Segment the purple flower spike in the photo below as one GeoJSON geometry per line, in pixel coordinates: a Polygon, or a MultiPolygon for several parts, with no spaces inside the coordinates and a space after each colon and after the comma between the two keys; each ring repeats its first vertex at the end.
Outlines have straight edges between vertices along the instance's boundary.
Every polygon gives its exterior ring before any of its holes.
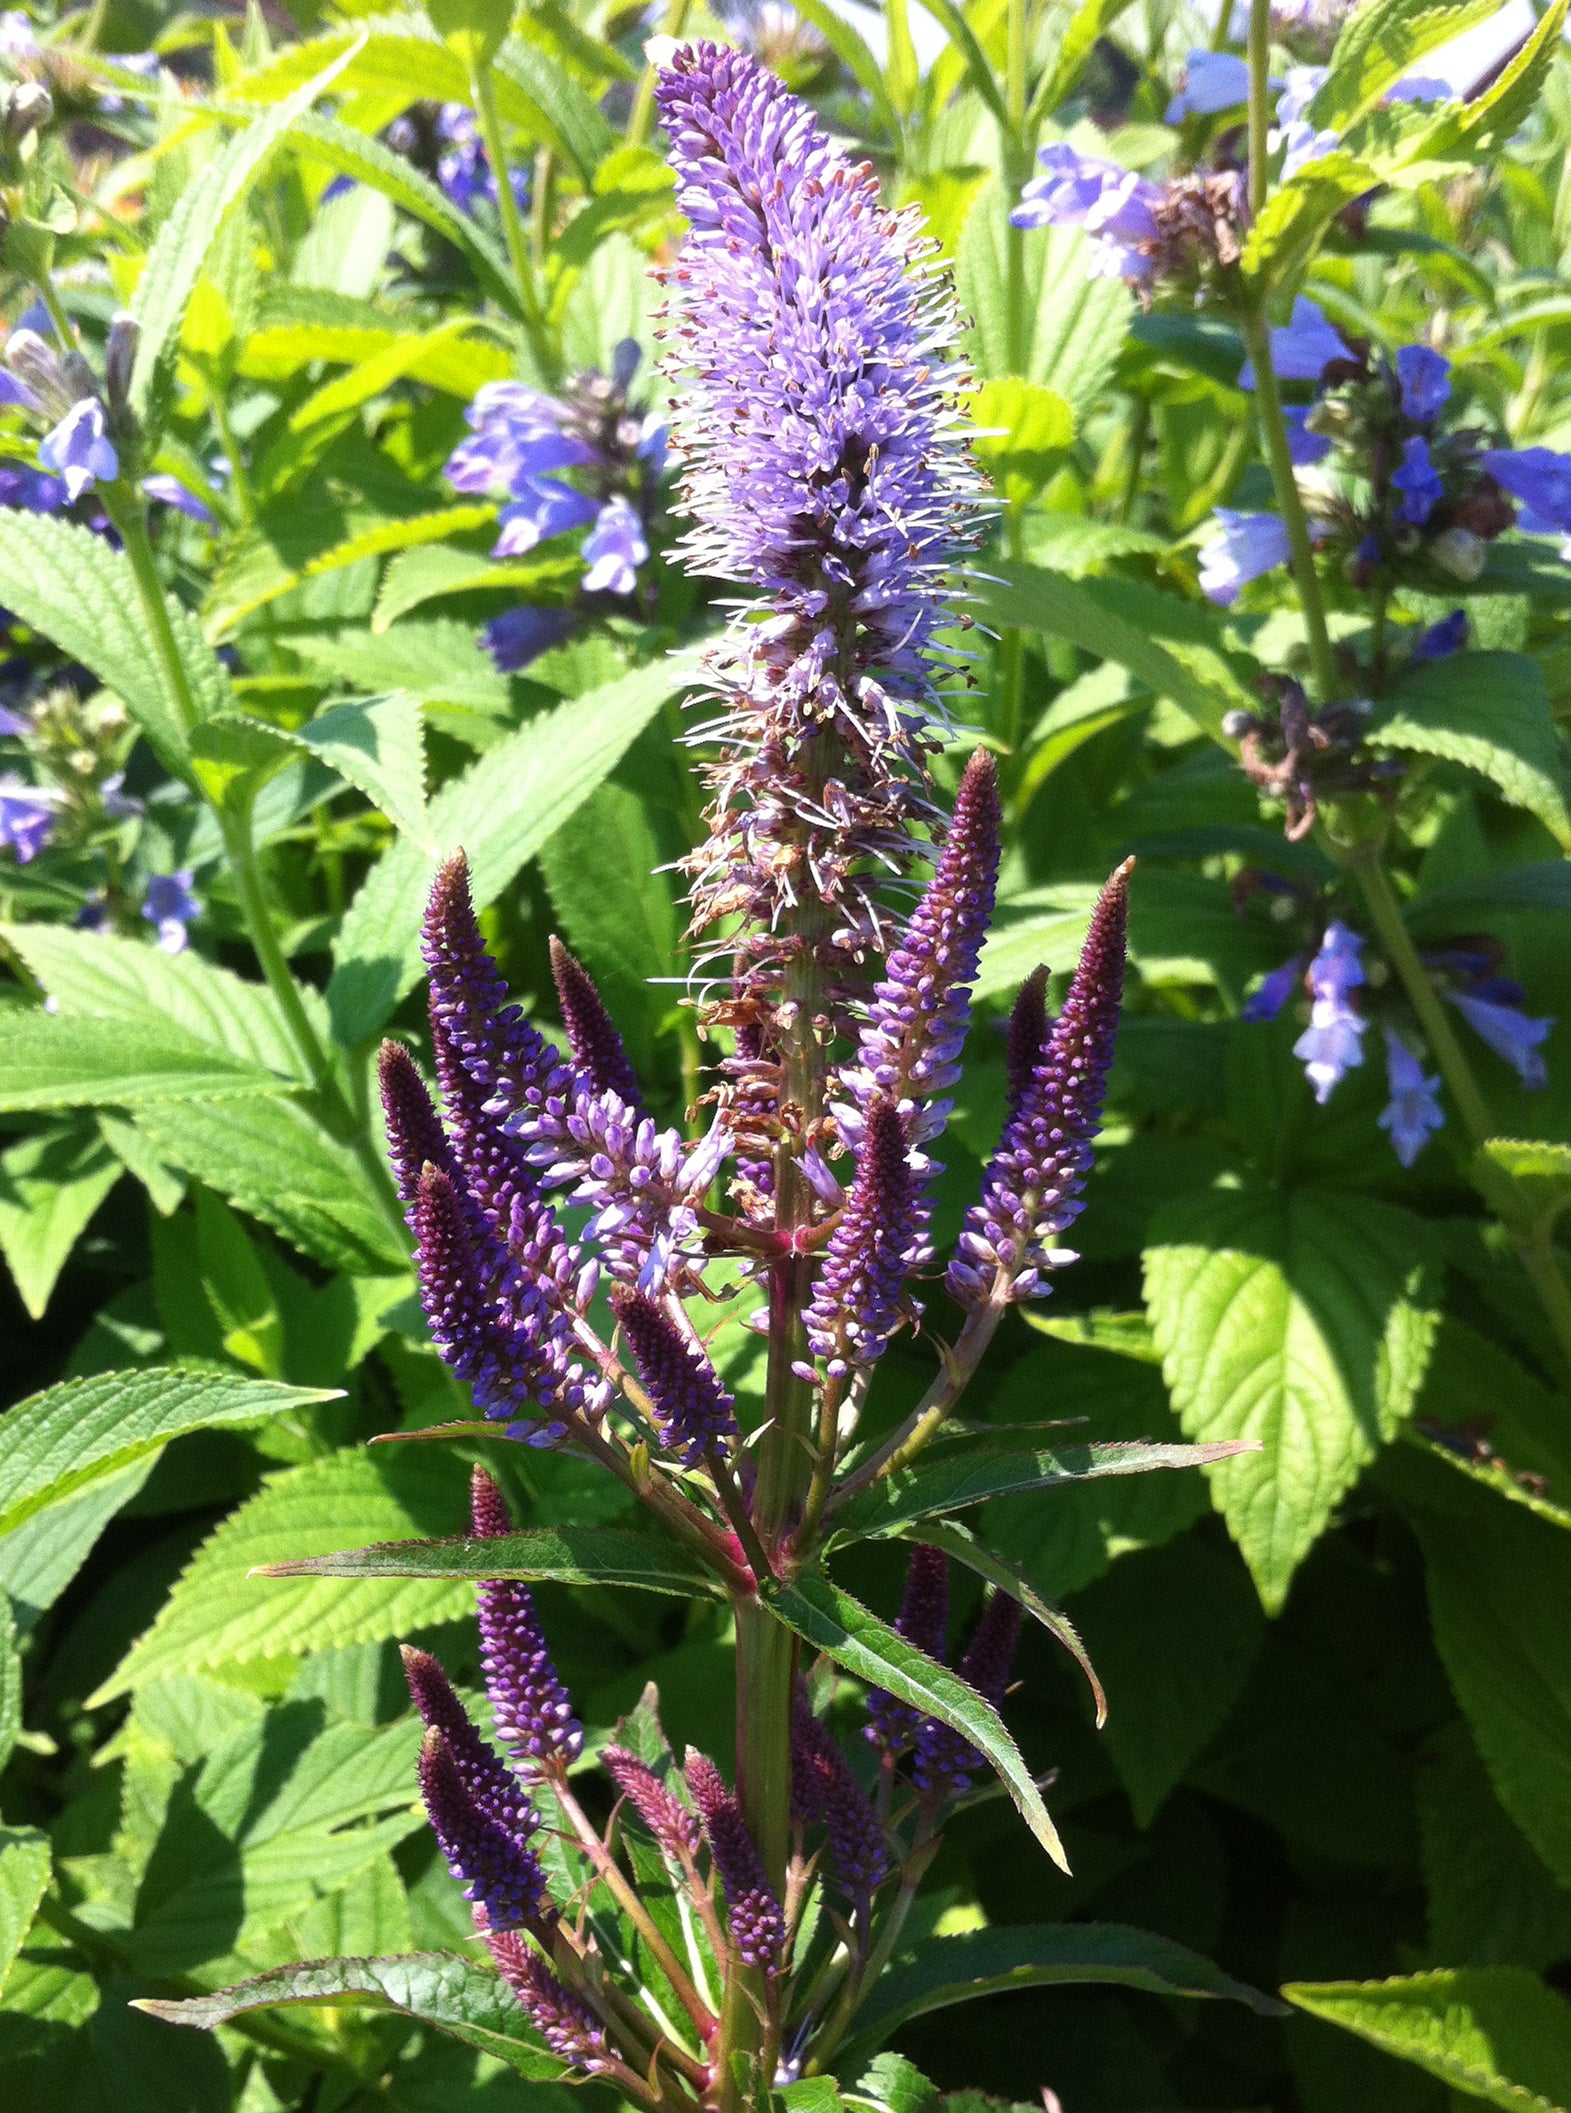
{"type": "Polygon", "coordinates": [[[453,1162],[437,1111],[409,1052],[402,1044],[388,1039],[382,1045],[377,1062],[391,1158],[401,1198],[409,1207],[414,1204],[424,1168],[428,1163],[452,1174],[453,1162]]]}
{"type": "MultiPolygon", "coordinates": [[[[1011,1594],[991,1592],[976,1630],[959,1668],[962,1677],[997,1710],[1003,1702],[1020,1633],[1021,1608],[1011,1594]]],[[[984,1758],[963,1736],[934,1718],[927,1718],[918,1732],[912,1768],[913,1781],[924,1797],[936,1801],[962,1794],[985,1764],[984,1758]]]]}
{"type": "Polygon", "coordinates": [[[1079,1196],[1090,1168],[1116,1035],[1125,961],[1129,861],[1114,874],[1101,894],[1068,995],[985,1174],[981,1198],[968,1214],[946,1279],[951,1295],[963,1306],[997,1305],[1045,1293],[1042,1274],[1074,1256],[1053,1244],[1084,1208],[1079,1196]]]}
{"type": "Polygon", "coordinates": [[[870,1801],[829,1730],[813,1712],[804,1682],[798,1682],[792,1724],[792,1789],[794,1802],[805,1819],[821,1821],[825,1828],[830,1858],[841,1886],[854,1905],[865,1908],[872,1894],[889,1874],[890,1862],[883,1829],[870,1801]]]}
{"type": "Polygon", "coordinates": [[[931,1254],[919,1223],[918,1203],[909,1166],[906,1125],[890,1101],[879,1099],[869,1110],[850,1194],[830,1240],[804,1320],[813,1352],[826,1359],[829,1378],[841,1379],[855,1366],[870,1366],[881,1357],[902,1317],[901,1296],[908,1274],[931,1254]]]}
{"type": "Polygon", "coordinates": [[[610,2065],[604,2028],[586,2002],[563,1983],[541,1955],[514,1930],[489,1935],[486,1942],[501,1975],[516,1994],[531,2023],[554,2055],[577,2068],[593,2073],[610,2065]]]}
{"type": "Polygon", "coordinates": [[[737,1802],[712,1761],[697,1751],[688,1753],[686,1774],[726,1901],[731,1938],[743,1962],[773,1977],[782,1971],[785,1928],[782,1910],[737,1802]]]}
{"type": "Polygon", "coordinates": [[[694,1854],[700,1842],[699,1824],[693,1812],[674,1795],[647,1764],[625,1749],[614,1745],[602,1749],[599,1759],[619,1790],[633,1806],[660,1847],[672,1855],[694,1854]]]}
{"type": "MultiPolygon", "coordinates": [[[[567,1763],[582,1747],[582,1730],[549,1652],[530,1592],[521,1580],[494,1580],[479,1585],[478,1620],[482,1647],[481,1660],[498,1734],[520,1767],[567,1763]]],[[[471,1494],[472,1532],[475,1538],[501,1538],[516,1530],[501,1490],[482,1467],[472,1471],[471,1494]]]]}
{"type": "Polygon", "coordinates": [[[1050,970],[1046,965],[1039,965],[1021,986],[1011,1011],[1006,1051],[1007,1113],[1012,1116],[1019,1108],[1050,1031],[1045,1002],[1050,970]]]}
{"type": "Polygon", "coordinates": [[[550,964],[569,1044],[581,1072],[597,1093],[615,1093],[630,1109],[640,1109],[643,1095],[620,1035],[591,976],[553,934],[549,942],[550,964]]]}
{"type": "Polygon", "coordinates": [[[1427,1076],[1419,1059],[1400,1036],[1388,1027],[1384,1032],[1387,1054],[1387,1074],[1391,1098],[1377,1121],[1388,1132],[1393,1150],[1403,1167],[1410,1167],[1423,1149],[1430,1135],[1444,1126],[1445,1118],[1438,1099],[1440,1078],[1427,1076]]]}
{"type": "Polygon", "coordinates": [[[663,1438],[678,1457],[692,1464],[709,1451],[729,1447],[738,1437],[733,1401],[701,1344],[682,1333],[666,1312],[645,1294],[617,1287],[611,1300],[647,1391],[663,1438]]]}
{"type": "MultiPolygon", "coordinates": [[[[895,1624],[897,1632],[908,1642],[939,1663],[944,1663],[949,1612],[949,1564],[942,1552],[920,1543],[912,1549],[901,1609],[895,1624]]],[[[921,1714],[883,1691],[875,1688],[867,1693],[868,1737],[888,1755],[897,1755],[911,1745],[922,1719],[921,1714]]]]}
{"type": "Polygon", "coordinates": [[[1324,1104],[1347,1070],[1363,1064],[1361,1040],[1368,1023],[1351,1004],[1349,992],[1366,981],[1361,959],[1363,939],[1340,921],[1333,920],[1327,927],[1319,950],[1308,967],[1307,978],[1312,999],[1310,1023],[1294,1044],[1293,1052],[1302,1062],[1318,1103],[1324,1104]]]}
{"type": "Polygon", "coordinates": [[[400,1653],[413,1701],[424,1724],[439,1731],[447,1745],[451,1761],[470,1800],[517,1839],[526,1842],[540,1823],[521,1784],[477,1730],[442,1666],[429,1653],[405,1645],[400,1653]]]}
{"type": "Polygon", "coordinates": [[[430,1821],[448,1866],[472,1905],[476,1927],[482,1931],[511,1929],[537,1920],[548,1910],[544,1873],[530,1848],[470,1797],[452,1749],[440,1728],[428,1729],[419,1760],[420,1787],[430,1821]]]}

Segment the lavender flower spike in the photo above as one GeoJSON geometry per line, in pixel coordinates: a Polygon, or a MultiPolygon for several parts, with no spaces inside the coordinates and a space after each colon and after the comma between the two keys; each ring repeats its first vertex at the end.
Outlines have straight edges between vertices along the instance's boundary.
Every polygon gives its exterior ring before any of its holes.
{"type": "Polygon", "coordinates": [[[715,1448],[723,1449],[738,1438],[733,1401],[701,1344],[680,1331],[664,1310],[644,1294],[619,1287],[613,1292],[613,1305],[651,1401],[663,1438],[679,1457],[691,1464],[715,1448]]]}
{"type": "Polygon", "coordinates": [[[726,1900],[732,1940],[743,1962],[771,1976],[783,1971],[784,1917],[738,1803],[712,1761],[696,1751],[687,1756],[686,1773],[726,1900]]]}
{"type": "Polygon", "coordinates": [[[590,975],[553,934],[548,944],[551,968],[569,1044],[575,1060],[596,1091],[614,1093],[631,1109],[642,1106],[641,1090],[618,1031],[590,975]]]}
{"type": "Polygon", "coordinates": [[[454,1767],[470,1800],[518,1841],[527,1841],[540,1825],[523,1786],[478,1731],[439,1662],[425,1651],[406,1646],[400,1653],[414,1704],[424,1724],[441,1732],[454,1767]]]}
{"type": "MultiPolygon", "coordinates": [[[[899,1635],[937,1662],[944,1663],[949,1612],[948,1561],[942,1552],[919,1543],[912,1548],[902,1605],[895,1626],[899,1635]]],[[[920,1713],[881,1690],[875,1689],[867,1693],[868,1737],[890,1756],[909,1748],[922,1721],[920,1713]]]]}
{"type": "Polygon", "coordinates": [[[884,1831],[870,1802],[829,1730],[813,1712],[805,1683],[798,1681],[792,1720],[792,1798],[805,1818],[823,1821],[830,1859],[844,1891],[854,1904],[865,1908],[872,1894],[888,1875],[890,1866],[884,1831]]]}
{"type": "Polygon", "coordinates": [[[563,1983],[541,1955],[515,1931],[503,1931],[488,1936],[487,1943],[501,1975],[516,1994],[531,2022],[553,2054],[575,2067],[592,2073],[611,2065],[604,2029],[586,2002],[563,1983]]]}
{"type": "Polygon", "coordinates": [[[548,1910],[544,1874],[532,1850],[472,1798],[443,1731],[433,1727],[426,1734],[419,1761],[420,1787],[430,1821],[448,1865],[472,1906],[477,1929],[504,1930],[537,1920],[548,1910]]]}
{"type": "Polygon", "coordinates": [[[973,518],[978,488],[955,409],[960,373],[944,359],[959,330],[947,282],[921,268],[932,253],[915,217],[886,209],[872,168],[847,161],[806,107],[748,55],[703,43],[679,49],[656,90],[690,237],[668,275],[668,370],[680,386],[672,439],[694,528],[684,548],[691,569],[764,590],[768,605],[736,616],[709,666],[726,703],[720,757],[708,768],[710,840],[691,858],[695,932],[742,913],[742,985],[753,998],[777,994],[787,963],[810,948],[834,982],[886,936],[878,869],[900,869],[911,854],[910,824],[926,812],[920,789],[932,692],[926,657],[943,615],[937,588],[973,518]],[[815,906],[811,932],[797,929],[804,904],[815,906]]]}
{"type": "MultiPolygon", "coordinates": [[[[481,1661],[498,1734],[522,1769],[567,1764],[582,1748],[582,1730],[552,1659],[528,1587],[519,1580],[490,1580],[479,1585],[478,1620],[482,1648],[481,1661]]],[[[476,1538],[502,1538],[516,1530],[501,1490],[483,1468],[475,1467],[471,1483],[472,1534],[476,1538]]]]}
{"type": "Polygon", "coordinates": [[[880,1358],[902,1317],[901,1295],[908,1274],[931,1253],[924,1239],[908,1157],[906,1126],[891,1101],[878,1099],[870,1109],[849,1197],[830,1240],[804,1321],[815,1354],[826,1359],[829,1379],[840,1380],[855,1366],[870,1366],[880,1358]]]}
{"type": "MultiPolygon", "coordinates": [[[[962,1677],[997,1710],[1003,1701],[1020,1632],[1021,1607],[1011,1594],[992,1591],[959,1668],[962,1677]]],[[[962,1794],[985,1763],[981,1754],[961,1734],[935,1719],[927,1718],[919,1730],[912,1767],[913,1782],[926,1799],[940,1800],[962,1794]]]]}
{"type": "Polygon", "coordinates": [[[620,1792],[629,1800],[660,1847],[672,1854],[694,1854],[699,1844],[699,1829],[697,1819],[645,1762],[624,1748],[614,1745],[605,1747],[598,1757],[620,1792]]]}
{"type": "Polygon", "coordinates": [[[1125,957],[1129,861],[1112,876],[1099,900],[1063,1010],[1045,1042],[984,1177],[981,1199],[968,1215],[946,1278],[951,1295],[963,1306],[999,1305],[1046,1292],[1039,1280],[1068,1253],[1051,1245],[1083,1209],[1079,1196],[1089,1169],[1116,1035],[1125,957]]]}

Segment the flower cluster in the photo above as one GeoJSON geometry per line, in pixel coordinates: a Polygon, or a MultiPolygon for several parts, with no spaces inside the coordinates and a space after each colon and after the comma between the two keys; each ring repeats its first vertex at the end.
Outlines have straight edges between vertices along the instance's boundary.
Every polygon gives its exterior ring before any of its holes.
{"type": "Polygon", "coordinates": [[[1246,189],[1240,171],[1233,166],[1178,174],[1161,185],[1110,162],[1060,143],[1038,150],[1043,174],[1029,180],[1010,218],[1023,229],[1052,225],[1082,227],[1089,238],[1088,276],[1122,278],[1148,305],[1159,280],[1197,294],[1204,280],[1238,264],[1248,217],[1246,189]]]}
{"type": "Polygon", "coordinates": [[[1259,686],[1268,702],[1255,711],[1234,710],[1223,716],[1222,733],[1239,741],[1239,763],[1244,772],[1262,793],[1283,800],[1286,811],[1284,832],[1289,842],[1299,842],[1311,832],[1324,797],[1374,790],[1403,773],[1401,759],[1370,755],[1362,745],[1370,707],[1364,700],[1327,705],[1313,712],[1301,684],[1289,677],[1261,677],[1259,686]]]}

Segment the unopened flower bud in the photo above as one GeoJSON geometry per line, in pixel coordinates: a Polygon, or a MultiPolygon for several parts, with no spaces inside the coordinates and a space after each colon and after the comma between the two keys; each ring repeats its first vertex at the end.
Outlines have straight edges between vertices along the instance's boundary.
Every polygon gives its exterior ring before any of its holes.
{"type": "Polygon", "coordinates": [[[28,81],[15,85],[6,101],[3,125],[4,143],[8,150],[28,158],[36,143],[36,135],[53,118],[53,104],[48,90],[40,83],[28,81]]]}
{"type": "Polygon", "coordinates": [[[13,331],[5,343],[5,360],[13,371],[39,399],[41,407],[52,417],[58,418],[76,400],[67,387],[60,360],[53,347],[36,332],[22,327],[13,331]]]}
{"type": "Polygon", "coordinates": [[[107,338],[105,361],[105,394],[111,414],[118,420],[124,416],[128,404],[130,387],[141,330],[139,322],[127,312],[119,312],[113,318],[107,338]]]}
{"type": "Polygon", "coordinates": [[[1240,739],[1254,728],[1256,722],[1252,714],[1242,709],[1234,709],[1225,714],[1221,724],[1221,731],[1228,739],[1240,739]]]}
{"type": "Polygon", "coordinates": [[[1477,581],[1484,567],[1487,548],[1480,538],[1467,529],[1453,527],[1441,534],[1430,546],[1430,554],[1435,564],[1454,578],[1465,583],[1477,581]]]}

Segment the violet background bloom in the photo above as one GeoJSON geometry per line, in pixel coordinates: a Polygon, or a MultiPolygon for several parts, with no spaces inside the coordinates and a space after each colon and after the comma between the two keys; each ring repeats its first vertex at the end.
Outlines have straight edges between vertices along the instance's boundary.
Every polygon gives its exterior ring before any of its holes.
{"type": "Polygon", "coordinates": [[[526,478],[592,462],[594,453],[582,438],[563,429],[568,407],[554,398],[516,382],[505,381],[483,384],[465,413],[473,437],[459,444],[447,461],[444,473],[456,491],[483,495],[502,488],[511,490],[526,478]]]}
{"type": "Polygon", "coordinates": [[[1400,1036],[1389,1027],[1384,1030],[1390,1100],[1378,1119],[1379,1126],[1387,1130],[1395,1153],[1403,1167],[1410,1167],[1432,1134],[1444,1126],[1445,1118],[1438,1100],[1440,1078],[1427,1076],[1419,1059],[1400,1036]]]}
{"type": "Polygon", "coordinates": [[[0,779],[0,846],[7,846],[14,851],[18,864],[27,864],[43,850],[53,830],[58,795],[48,789],[31,786],[13,773],[0,779]]]}
{"type": "Polygon", "coordinates": [[[1452,990],[1446,994],[1478,1036],[1518,1072],[1524,1085],[1535,1090],[1547,1085],[1547,1065],[1539,1047],[1555,1024],[1554,1017],[1529,1017],[1517,1003],[1504,1002],[1494,997],[1452,990]]]}
{"type": "Polygon", "coordinates": [[[1478,458],[1482,467],[1508,492],[1525,506],[1546,528],[1562,533],[1571,532],[1571,456],[1541,447],[1522,449],[1485,449],[1478,458]]]}
{"type": "Polygon", "coordinates": [[[1447,657],[1465,648],[1468,638],[1468,619],[1466,610],[1459,608],[1423,631],[1414,642],[1409,653],[1409,661],[1422,662],[1447,657]]]}
{"type": "Polygon", "coordinates": [[[1301,984],[1304,965],[1304,954],[1298,953],[1268,974],[1260,986],[1246,1001],[1241,1010],[1241,1018],[1248,1023],[1267,1022],[1276,1018],[1301,984]]]}
{"type": "Polygon", "coordinates": [[[1288,562],[1290,550],[1287,527],[1279,516],[1269,513],[1245,513],[1227,508],[1216,508],[1213,518],[1222,531],[1218,539],[1201,548],[1199,584],[1206,596],[1221,607],[1232,606],[1244,584],[1288,562]]]}
{"type": "Polygon", "coordinates": [[[1294,1044],[1293,1052],[1302,1062],[1318,1103],[1323,1105],[1346,1072],[1363,1064],[1361,1040],[1368,1023],[1350,1004],[1349,993],[1366,981],[1361,956],[1364,942],[1360,936],[1338,920],[1331,921],[1306,974],[1312,998],[1310,1023],[1294,1044]]]}
{"type": "Polygon", "coordinates": [[[156,928],[158,946],[166,953],[180,953],[188,944],[188,925],[201,913],[201,902],[191,891],[194,876],[190,870],[184,870],[171,875],[153,877],[147,882],[141,915],[156,928]]]}
{"type": "Polygon", "coordinates": [[[628,499],[617,494],[603,506],[583,546],[583,555],[589,567],[582,582],[585,593],[605,592],[624,596],[633,593],[637,583],[637,568],[647,560],[649,553],[642,522],[628,499]]]}
{"type": "Polygon", "coordinates": [[[119,457],[106,435],[104,406],[94,396],[77,401],[61,420],[38,444],[39,465],[63,478],[69,500],[76,501],[98,481],[114,481],[119,475],[119,457]]]}
{"type": "Polygon", "coordinates": [[[1010,216],[1014,226],[1029,229],[1050,225],[1081,226],[1092,240],[1092,252],[1087,265],[1089,277],[1148,277],[1152,264],[1130,245],[1155,239],[1159,232],[1154,210],[1163,197],[1161,188],[1131,171],[1060,143],[1040,149],[1037,157],[1044,173],[1029,180],[1010,216]]]}
{"type": "Polygon", "coordinates": [[[1444,494],[1444,483],[1432,461],[1427,441],[1421,436],[1410,436],[1404,445],[1401,465],[1391,476],[1391,485],[1403,495],[1399,514],[1406,523],[1420,527],[1426,524],[1444,494]]]}
{"type": "Polygon", "coordinates": [[[514,485],[515,498],[499,513],[500,533],[491,553],[497,557],[522,556],[543,540],[586,525],[595,519],[598,511],[595,501],[557,479],[543,476],[524,476],[514,485]]]}
{"type": "MultiPolygon", "coordinates": [[[[1327,365],[1338,359],[1351,359],[1351,350],[1315,302],[1301,295],[1294,302],[1288,324],[1270,330],[1271,359],[1278,379],[1319,382],[1327,365]]],[[[1247,360],[1239,373],[1237,387],[1250,392],[1255,386],[1253,362],[1247,360]]]]}
{"type": "Polygon", "coordinates": [[[1290,460],[1296,466],[1311,466],[1323,460],[1330,451],[1332,443],[1328,437],[1309,430],[1306,423],[1312,406],[1283,406],[1283,415],[1286,426],[1290,460]]]}
{"type": "Polygon", "coordinates": [[[1171,100],[1164,115],[1165,124],[1176,125],[1190,115],[1214,115],[1248,102],[1249,70],[1245,59],[1232,54],[1192,48],[1188,53],[1184,85],[1171,100]]]}
{"type": "Polygon", "coordinates": [[[1451,395],[1450,362],[1442,355],[1423,344],[1400,348],[1396,357],[1400,402],[1404,415],[1420,423],[1430,422],[1439,415],[1451,395]]]}
{"type": "MultiPolygon", "coordinates": [[[[449,144],[437,162],[438,182],[451,203],[466,214],[472,214],[476,203],[483,199],[494,205],[498,203],[497,183],[474,114],[462,103],[443,104],[437,120],[437,133],[449,144]]],[[[528,172],[518,167],[508,172],[513,195],[521,211],[527,209],[530,193],[528,172]]]]}
{"type": "Polygon", "coordinates": [[[0,505],[38,513],[54,513],[67,503],[68,495],[63,480],[44,471],[16,464],[0,464],[0,505]]]}
{"type": "Polygon", "coordinates": [[[572,632],[575,622],[572,611],[562,608],[546,608],[524,605],[489,621],[482,629],[482,640],[498,669],[504,673],[518,672],[545,652],[562,643],[572,632]]]}
{"type": "Polygon", "coordinates": [[[210,525],[214,518],[210,508],[183,485],[177,477],[167,473],[154,473],[142,479],[142,490],[147,497],[171,507],[202,524],[210,525]]]}

